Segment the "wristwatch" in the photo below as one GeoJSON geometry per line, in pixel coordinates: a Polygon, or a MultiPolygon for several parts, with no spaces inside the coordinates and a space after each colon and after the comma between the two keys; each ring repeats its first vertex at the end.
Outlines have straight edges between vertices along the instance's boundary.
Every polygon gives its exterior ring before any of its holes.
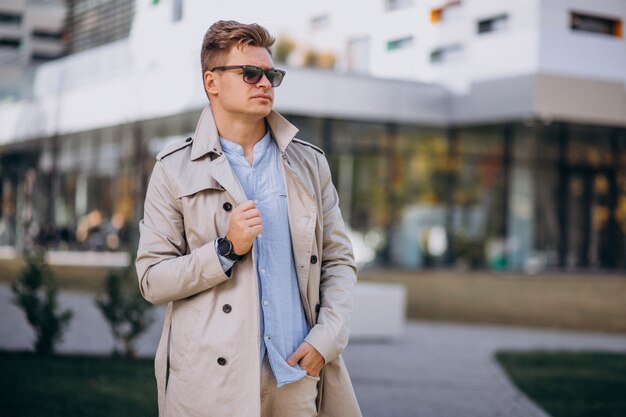
{"type": "Polygon", "coordinates": [[[225,238],[217,238],[217,246],[219,255],[220,255],[230,260],[235,261],[239,261],[243,259],[245,255],[237,255],[234,251],[233,246],[231,241],[225,238]]]}

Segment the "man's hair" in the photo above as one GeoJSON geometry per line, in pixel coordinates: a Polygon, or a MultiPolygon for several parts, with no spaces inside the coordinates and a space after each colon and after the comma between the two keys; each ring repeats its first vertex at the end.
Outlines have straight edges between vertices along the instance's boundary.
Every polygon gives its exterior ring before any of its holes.
{"type": "Polygon", "coordinates": [[[240,50],[246,46],[265,47],[271,55],[270,47],[274,44],[275,40],[265,28],[257,24],[243,24],[233,20],[227,21],[221,20],[214,23],[207,31],[203,39],[201,51],[201,56],[202,74],[217,66],[223,65],[223,60],[230,50],[232,46],[237,46],[240,50]]]}

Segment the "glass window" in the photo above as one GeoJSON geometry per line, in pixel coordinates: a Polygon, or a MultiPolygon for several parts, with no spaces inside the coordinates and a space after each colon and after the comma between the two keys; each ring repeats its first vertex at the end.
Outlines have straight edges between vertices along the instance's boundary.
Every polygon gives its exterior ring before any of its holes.
{"type": "Polygon", "coordinates": [[[391,11],[410,7],[414,4],[412,0],[385,0],[385,10],[387,11],[391,11]]]}
{"type": "Polygon", "coordinates": [[[459,44],[450,45],[437,48],[431,51],[430,58],[431,63],[442,63],[450,61],[460,57],[462,50],[462,46],[459,44]]]}
{"type": "Polygon", "coordinates": [[[330,26],[330,15],[326,14],[321,15],[315,16],[310,19],[310,26],[312,30],[318,30],[326,28],[330,26]]]}
{"type": "Polygon", "coordinates": [[[486,262],[495,267],[505,267],[505,234],[507,218],[505,211],[507,198],[506,191],[506,178],[503,163],[504,152],[503,139],[504,133],[503,126],[461,128],[458,132],[455,149],[455,168],[456,174],[454,190],[452,196],[452,231],[456,262],[474,266],[484,266],[486,262]]]}
{"type": "Polygon", "coordinates": [[[393,51],[410,47],[413,43],[413,38],[412,36],[408,36],[402,38],[391,40],[387,42],[387,51],[393,51]]]}
{"type": "Polygon", "coordinates": [[[22,20],[22,16],[18,14],[14,14],[7,12],[1,12],[0,15],[0,23],[3,24],[12,24],[17,25],[21,24],[22,20]]]}
{"type": "Polygon", "coordinates": [[[575,31],[587,32],[613,36],[621,38],[623,37],[623,27],[622,20],[618,18],[606,17],[591,15],[585,13],[571,12],[570,17],[570,28],[575,31]]]}
{"type": "Polygon", "coordinates": [[[481,34],[499,31],[505,30],[508,26],[509,16],[506,14],[502,14],[494,17],[481,20],[478,23],[478,33],[481,34]]]}
{"type": "Polygon", "coordinates": [[[174,22],[182,20],[183,14],[183,0],[173,0],[173,20],[174,22]]]}
{"type": "Polygon", "coordinates": [[[612,165],[614,157],[611,144],[611,139],[612,131],[610,128],[586,126],[568,125],[568,132],[569,139],[567,149],[567,159],[568,163],[573,165],[600,166],[607,166],[612,165]]]}

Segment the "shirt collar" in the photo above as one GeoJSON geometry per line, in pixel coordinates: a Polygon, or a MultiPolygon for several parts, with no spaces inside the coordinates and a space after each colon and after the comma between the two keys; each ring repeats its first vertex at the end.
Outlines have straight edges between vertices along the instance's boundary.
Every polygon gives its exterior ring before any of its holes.
{"type": "MultiPolygon", "coordinates": [[[[198,122],[194,136],[191,153],[191,159],[195,160],[212,153],[218,155],[222,153],[222,148],[220,143],[219,136],[214,120],[210,104],[208,104],[203,110],[198,122]]],[[[276,142],[281,152],[284,152],[299,130],[277,112],[272,111],[266,118],[266,122],[269,131],[272,137],[276,142]]]]}
{"type": "MultiPolygon", "coordinates": [[[[237,155],[244,156],[244,152],[242,146],[232,141],[221,136],[219,136],[219,142],[224,153],[231,155],[237,155]]],[[[255,162],[264,154],[271,141],[271,135],[268,129],[265,134],[260,140],[255,143],[254,148],[255,162]]]]}

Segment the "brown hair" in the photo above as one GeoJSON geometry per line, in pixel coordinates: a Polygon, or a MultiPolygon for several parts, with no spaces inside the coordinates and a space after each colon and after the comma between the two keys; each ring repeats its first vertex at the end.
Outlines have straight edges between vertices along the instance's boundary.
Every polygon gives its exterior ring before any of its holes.
{"type": "Polygon", "coordinates": [[[236,46],[241,49],[246,46],[265,47],[271,55],[270,47],[274,44],[275,40],[266,29],[257,24],[243,24],[236,21],[227,21],[221,20],[214,23],[207,31],[203,39],[201,51],[201,62],[203,74],[212,68],[221,65],[225,56],[230,50],[232,46],[236,46]]]}

